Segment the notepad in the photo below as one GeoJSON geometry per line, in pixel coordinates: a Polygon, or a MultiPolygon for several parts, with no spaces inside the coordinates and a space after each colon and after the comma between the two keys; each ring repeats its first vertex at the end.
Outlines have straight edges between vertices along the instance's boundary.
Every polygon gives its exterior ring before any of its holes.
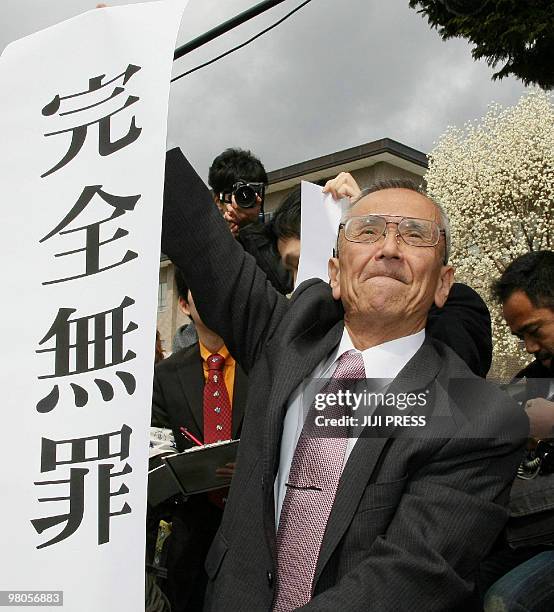
{"type": "Polygon", "coordinates": [[[183,494],[187,496],[214,490],[228,486],[231,480],[230,478],[224,478],[216,475],[216,470],[224,466],[228,463],[235,462],[238,448],[239,440],[229,440],[191,448],[181,453],[164,457],[163,461],[168,467],[183,494]]]}
{"type": "Polygon", "coordinates": [[[167,464],[163,464],[149,471],[148,476],[148,504],[153,507],[180,493],[181,491],[173,476],[173,474],[167,464]]]}

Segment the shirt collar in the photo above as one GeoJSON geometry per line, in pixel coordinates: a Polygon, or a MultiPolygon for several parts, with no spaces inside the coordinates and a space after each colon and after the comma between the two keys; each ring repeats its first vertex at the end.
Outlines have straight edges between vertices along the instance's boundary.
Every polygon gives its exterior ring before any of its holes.
{"type": "Polygon", "coordinates": [[[425,338],[425,329],[411,335],[395,339],[361,351],[355,348],[345,326],[340,343],[333,353],[329,365],[333,365],[338,358],[345,352],[352,351],[362,354],[366,374],[366,378],[387,379],[394,379],[402,369],[421,347],[425,338]]]}
{"type": "MultiPolygon", "coordinates": [[[[225,360],[225,365],[229,365],[234,363],[234,358],[230,354],[226,346],[223,345],[218,352],[225,360]]],[[[203,345],[201,341],[198,342],[202,360],[205,366],[208,358],[212,353],[203,345]]]]}

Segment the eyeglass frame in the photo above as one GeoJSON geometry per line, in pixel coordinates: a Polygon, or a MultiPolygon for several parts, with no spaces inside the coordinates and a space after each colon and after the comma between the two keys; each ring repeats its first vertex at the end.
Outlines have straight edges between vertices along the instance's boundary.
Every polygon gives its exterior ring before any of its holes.
{"type": "MultiPolygon", "coordinates": [[[[335,253],[338,258],[338,239],[340,235],[340,230],[345,229],[344,235],[346,240],[353,243],[364,244],[374,244],[379,241],[382,237],[388,235],[387,227],[390,222],[396,225],[396,240],[400,236],[404,244],[418,248],[423,247],[429,247],[434,248],[439,244],[441,235],[446,237],[446,233],[445,229],[441,228],[438,222],[434,220],[414,217],[395,215],[385,215],[369,213],[365,215],[354,215],[339,223],[337,234],[337,241],[335,253]],[[437,241],[433,244],[414,245],[407,242],[398,230],[399,224],[406,219],[410,220],[423,221],[434,223],[439,231],[437,241]],[[384,219],[386,223],[382,233],[375,240],[370,242],[364,241],[358,241],[349,239],[346,235],[346,225],[353,219],[367,218],[369,217],[376,217],[384,219]],[[390,221],[391,218],[399,221],[390,221]]],[[[443,260],[443,264],[447,266],[446,251],[443,260]]]]}

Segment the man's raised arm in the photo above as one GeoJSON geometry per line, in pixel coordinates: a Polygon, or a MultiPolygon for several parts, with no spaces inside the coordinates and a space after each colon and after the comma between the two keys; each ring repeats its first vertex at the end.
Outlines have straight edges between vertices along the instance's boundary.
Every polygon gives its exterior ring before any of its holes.
{"type": "Polygon", "coordinates": [[[162,233],[162,251],[181,269],[193,296],[200,315],[205,324],[223,338],[227,347],[246,372],[250,370],[263,344],[270,336],[288,307],[288,300],[276,291],[267,280],[265,275],[257,266],[254,258],[247,254],[232,236],[225,222],[212,199],[208,189],[179,149],[175,148],[167,152],[166,163],[162,233]]]}

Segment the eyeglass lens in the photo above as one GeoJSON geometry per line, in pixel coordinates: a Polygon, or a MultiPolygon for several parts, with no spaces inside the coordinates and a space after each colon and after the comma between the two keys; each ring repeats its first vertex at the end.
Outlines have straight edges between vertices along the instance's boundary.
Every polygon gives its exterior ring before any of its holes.
{"type": "MultiPolygon", "coordinates": [[[[391,222],[397,224],[399,234],[406,243],[413,246],[434,246],[438,242],[440,231],[436,223],[430,220],[410,218],[405,218],[398,222],[391,222]]],[[[376,242],[385,232],[388,222],[385,217],[371,215],[363,217],[353,217],[346,222],[345,229],[345,235],[346,239],[355,242],[365,242],[369,243],[376,242]]]]}

